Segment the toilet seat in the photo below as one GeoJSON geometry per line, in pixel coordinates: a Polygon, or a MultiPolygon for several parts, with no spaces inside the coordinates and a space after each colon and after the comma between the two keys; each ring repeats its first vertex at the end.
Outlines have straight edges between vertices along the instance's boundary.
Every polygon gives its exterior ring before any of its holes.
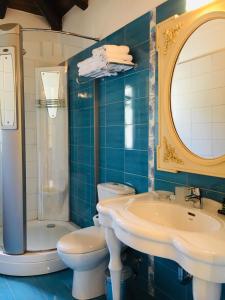
{"type": "Polygon", "coordinates": [[[103,228],[102,228],[98,226],[93,226],[86,228],[75,231],[64,236],[60,239],[57,245],[57,249],[61,252],[67,254],[83,254],[92,252],[100,250],[106,248],[106,241],[105,241],[103,228]]]}

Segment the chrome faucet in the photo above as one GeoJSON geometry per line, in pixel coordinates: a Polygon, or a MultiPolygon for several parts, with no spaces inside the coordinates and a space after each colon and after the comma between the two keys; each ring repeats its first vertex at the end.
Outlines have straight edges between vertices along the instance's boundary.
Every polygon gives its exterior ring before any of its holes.
{"type": "Polygon", "coordinates": [[[193,206],[197,208],[202,209],[203,207],[203,203],[200,191],[200,188],[192,187],[190,187],[189,190],[190,190],[190,194],[189,194],[185,197],[185,201],[191,201],[193,202],[193,206]]]}

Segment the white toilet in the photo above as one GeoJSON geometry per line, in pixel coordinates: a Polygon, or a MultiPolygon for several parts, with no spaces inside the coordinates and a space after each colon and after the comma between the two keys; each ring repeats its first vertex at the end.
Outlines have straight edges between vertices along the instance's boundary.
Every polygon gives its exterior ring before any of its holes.
{"type": "MultiPolygon", "coordinates": [[[[104,284],[105,278],[105,271],[108,265],[109,255],[104,235],[104,230],[98,223],[97,218],[95,218],[95,226],[88,227],[83,229],[77,230],[64,236],[58,241],[57,250],[60,257],[66,265],[74,271],[72,294],[74,298],[82,300],[94,298],[105,294],[105,288],[104,284]]],[[[109,198],[114,198],[135,193],[134,189],[125,185],[114,183],[103,183],[98,185],[98,194],[99,202],[109,198]]]]}

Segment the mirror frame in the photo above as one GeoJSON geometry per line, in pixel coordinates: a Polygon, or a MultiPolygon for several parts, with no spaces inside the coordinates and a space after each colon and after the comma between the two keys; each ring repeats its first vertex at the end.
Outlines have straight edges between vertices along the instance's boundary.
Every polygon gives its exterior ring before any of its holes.
{"type": "Polygon", "coordinates": [[[195,30],[206,22],[219,18],[225,19],[225,0],[219,0],[191,12],[185,13],[180,16],[176,15],[162,22],[157,25],[157,42],[159,87],[158,85],[159,106],[158,110],[159,116],[159,127],[158,132],[159,140],[157,148],[157,169],[160,170],[175,173],[179,171],[201,174],[225,178],[225,155],[211,159],[202,158],[191,152],[182,142],[175,128],[172,117],[171,104],[171,85],[173,77],[173,73],[179,54],[187,40],[195,30]]]}

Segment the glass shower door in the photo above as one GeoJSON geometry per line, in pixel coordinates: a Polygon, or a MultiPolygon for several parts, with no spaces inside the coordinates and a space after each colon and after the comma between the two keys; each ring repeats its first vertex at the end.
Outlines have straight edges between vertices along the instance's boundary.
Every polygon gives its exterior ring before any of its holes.
{"type": "Polygon", "coordinates": [[[69,209],[68,178],[69,174],[68,167],[68,121],[67,98],[67,75],[65,67],[36,68],[36,109],[37,149],[38,181],[37,199],[38,203],[37,219],[33,222],[28,222],[28,241],[27,250],[32,251],[52,250],[56,248],[57,241],[65,234],[70,232],[74,228],[70,228],[69,222],[69,209]]]}
{"type": "Polygon", "coordinates": [[[37,91],[38,95],[37,100],[37,134],[38,156],[39,179],[38,188],[38,193],[39,197],[38,202],[38,220],[56,220],[69,221],[68,190],[68,120],[66,82],[66,78],[65,67],[53,67],[51,68],[41,68],[37,69],[38,86],[37,91]]]}

